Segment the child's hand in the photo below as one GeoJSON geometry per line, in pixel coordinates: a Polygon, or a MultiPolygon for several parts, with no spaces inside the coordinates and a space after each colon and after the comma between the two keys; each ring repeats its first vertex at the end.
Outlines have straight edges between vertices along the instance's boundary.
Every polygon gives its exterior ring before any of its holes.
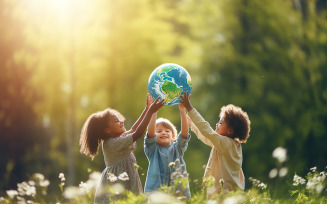
{"type": "Polygon", "coordinates": [[[184,105],[185,109],[186,108],[188,112],[192,110],[193,108],[190,102],[190,97],[192,96],[188,94],[190,93],[184,91],[184,94],[180,96],[181,100],[180,103],[184,105]]]}
{"type": "Polygon", "coordinates": [[[160,95],[150,106],[148,111],[152,112],[150,113],[154,113],[156,112],[164,105],[165,101],[165,99],[160,100],[160,95]]]}
{"type": "Polygon", "coordinates": [[[147,94],[147,103],[146,107],[149,108],[153,101],[153,100],[150,94],[148,92],[147,94]]]}

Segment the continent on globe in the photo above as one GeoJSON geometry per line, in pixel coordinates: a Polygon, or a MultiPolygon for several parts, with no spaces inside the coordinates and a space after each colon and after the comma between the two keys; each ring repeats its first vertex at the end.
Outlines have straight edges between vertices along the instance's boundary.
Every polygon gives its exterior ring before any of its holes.
{"type": "Polygon", "coordinates": [[[165,80],[161,87],[161,88],[163,92],[164,94],[165,92],[165,99],[166,103],[173,101],[176,97],[179,97],[183,90],[180,88],[178,88],[176,84],[171,82],[167,80],[165,80]]]}
{"type": "Polygon", "coordinates": [[[149,78],[148,85],[149,92],[153,99],[160,97],[161,99],[165,99],[165,105],[170,106],[179,104],[180,99],[179,96],[185,91],[191,93],[192,87],[191,78],[187,71],[182,66],[172,63],[166,63],[157,67],[152,73],[149,78]]]}

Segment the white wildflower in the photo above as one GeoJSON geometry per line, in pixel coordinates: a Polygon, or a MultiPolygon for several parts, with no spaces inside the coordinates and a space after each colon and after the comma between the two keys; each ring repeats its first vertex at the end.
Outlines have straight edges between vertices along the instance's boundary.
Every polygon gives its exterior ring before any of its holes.
{"type": "Polygon", "coordinates": [[[126,172],[122,172],[124,173],[121,173],[118,177],[119,180],[124,181],[129,180],[129,177],[127,173],[126,172]]]}
{"type": "Polygon", "coordinates": [[[234,195],[236,196],[232,196],[227,198],[223,201],[223,204],[233,204],[244,203],[246,199],[241,195],[234,195]]]}
{"type": "Polygon", "coordinates": [[[179,172],[173,172],[171,175],[171,179],[174,180],[174,179],[183,177],[181,173],[179,172]]]}
{"type": "Polygon", "coordinates": [[[309,171],[316,172],[317,168],[318,167],[313,167],[309,169],[311,170],[309,171]]]}
{"type": "Polygon", "coordinates": [[[263,183],[261,183],[257,186],[262,189],[266,189],[267,187],[267,185],[263,183]]]}
{"type": "Polygon", "coordinates": [[[158,191],[154,191],[149,194],[148,199],[149,203],[158,204],[163,204],[167,203],[168,204],[176,202],[175,198],[172,196],[164,192],[158,191]]]}
{"type": "Polygon", "coordinates": [[[322,184],[318,184],[320,185],[317,185],[315,189],[318,195],[319,194],[322,192],[322,191],[324,187],[322,184]]]}
{"type": "Polygon", "coordinates": [[[308,181],[306,187],[306,189],[311,190],[313,190],[315,187],[315,183],[311,181],[308,181]]]}
{"type": "Polygon", "coordinates": [[[249,179],[252,183],[252,184],[256,186],[260,184],[260,180],[256,179],[252,177],[249,177],[249,179]]]}
{"type": "Polygon", "coordinates": [[[189,176],[189,175],[185,170],[182,175],[182,177],[184,177],[188,178],[189,176]]]}
{"type": "Polygon", "coordinates": [[[276,168],[272,169],[269,173],[269,178],[273,179],[274,178],[278,175],[278,170],[279,169],[276,168]]]}
{"type": "Polygon", "coordinates": [[[123,193],[125,189],[123,185],[119,183],[116,183],[111,186],[111,191],[115,194],[119,194],[123,193]]]}
{"type": "Polygon", "coordinates": [[[275,158],[281,163],[285,162],[287,158],[287,150],[285,148],[281,147],[278,147],[273,151],[272,156],[275,158]]]}
{"type": "Polygon", "coordinates": [[[65,181],[65,177],[63,173],[61,173],[60,172],[59,177],[61,180],[61,182],[64,182],[65,181]]]}
{"type": "Polygon", "coordinates": [[[89,175],[89,179],[86,183],[86,185],[88,186],[88,190],[89,189],[95,188],[101,175],[101,173],[99,172],[94,172],[89,175]]]}
{"type": "Polygon", "coordinates": [[[293,185],[296,186],[300,185],[301,184],[305,184],[306,182],[307,181],[303,178],[295,174],[293,178],[293,185]]]}
{"type": "Polygon", "coordinates": [[[170,162],[168,166],[171,167],[175,166],[175,162],[170,162]]]}
{"type": "Polygon", "coordinates": [[[279,171],[279,177],[283,177],[287,175],[288,171],[288,168],[286,167],[282,167],[279,171]]]}
{"type": "Polygon", "coordinates": [[[30,187],[26,189],[26,195],[29,196],[35,196],[36,194],[36,190],[35,186],[28,186],[30,187]]]}
{"type": "Polygon", "coordinates": [[[39,182],[39,185],[42,187],[46,187],[50,185],[50,184],[49,180],[43,180],[39,182]]]}
{"type": "Polygon", "coordinates": [[[205,203],[208,204],[217,204],[219,203],[215,200],[209,200],[205,203]]]}
{"type": "Polygon", "coordinates": [[[12,199],[19,194],[18,193],[16,190],[7,190],[6,192],[10,199],[12,199]]]}
{"type": "Polygon", "coordinates": [[[101,176],[101,173],[99,172],[93,172],[89,175],[89,179],[93,180],[97,180],[98,182],[98,180],[101,176]]]}
{"type": "Polygon", "coordinates": [[[27,202],[24,197],[18,196],[17,195],[17,200],[18,200],[17,204],[23,204],[27,203],[27,202]]]}
{"type": "Polygon", "coordinates": [[[35,196],[36,194],[36,190],[35,186],[32,186],[30,185],[26,182],[21,182],[23,183],[18,183],[17,186],[19,188],[17,188],[19,195],[23,196],[27,195],[28,196],[35,196]]]}
{"type": "Polygon", "coordinates": [[[62,186],[66,185],[65,184],[65,178],[64,173],[60,173],[59,176],[59,177],[61,181],[61,185],[60,183],[61,187],[62,189],[62,186]]]}
{"type": "Polygon", "coordinates": [[[107,178],[111,181],[109,182],[114,182],[118,180],[118,179],[114,174],[110,173],[108,173],[108,177],[107,178]]]}
{"type": "Polygon", "coordinates": [[[88,187],[87,183],[81,182],[79,185],[80,191],[84,194],[86,194],[90,192],[89,185],[88,187]]]}
{"type": "Polygon", "coordinates": [[[66,188],[65,189],[63,194],[65,198],[71,200],[69,199],[73,199],[80,196],[81,194],[80,189],[78,187],[74,186],[70,186],[66,188]]]}
{"type": "Polygon", "coordinates": [[[182,200],[180,201],[185,200],[188,198],[185,196],[180,196],[176,198],[178,199],[176,200],[182,200]]]}
{"type": "Polygon", "coordinates": [[[327,174],[325,173],[327,172],[320,172],[319,176],[320,174],[320,180],[321,182],[325,180],[327,174]]]}
{"type": "Polygon", "coordinates": [[[34,177],[39,180],[41,181],[45,179],[44,175],[40,173],[36,173],[32,175],[34,176],[32,177],[34,177]]]}

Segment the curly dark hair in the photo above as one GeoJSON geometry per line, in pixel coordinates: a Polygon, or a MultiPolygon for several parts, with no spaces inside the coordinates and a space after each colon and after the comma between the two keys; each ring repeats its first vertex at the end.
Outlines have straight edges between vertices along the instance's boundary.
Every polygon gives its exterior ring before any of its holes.
{"type": "Polygon", "coordinates": [[[223,117],[228,126],[229,127],[233,130],[233,134],[230,136],[235,139],[236,139],[245,144],[249,136],[251,122],[250,121],[247,113],[245,112],[239,107],[232,104],[228,104],[230,105],[224,106],[222,107],[219,115],[221,119],[223,117]]]}
{"type": "Polygon", "coordinates": [[[113,115],[117,115],[116,116],[123,121],[125,118],[117,111],[113,109],[107,108],[107,109],[92,114],[88,117],[83,126],[81,131],[79,145],[80,143],[80,152],[86,155],[89,155],[92,159],[92,161],[97,154],[99,150],[99,146],[102,141],[110,137],[110,135],[104,132],[108,125],[109,118],[113,115]]]}

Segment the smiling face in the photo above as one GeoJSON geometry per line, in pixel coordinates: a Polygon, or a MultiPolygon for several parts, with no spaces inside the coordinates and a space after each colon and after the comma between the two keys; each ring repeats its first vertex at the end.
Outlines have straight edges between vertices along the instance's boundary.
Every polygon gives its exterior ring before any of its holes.
{"type": "Polygon", "coordinates": [[[110,136],[116,138],[114,137],[119,137],[122,133],[126,132],[126,130],[124,126],[124,121],[120,120],[117,116],[118,115],[110,115],[108,123],[108,128],[105,129],[105,132],[109,134],[110,136]]]}
{"type": "Polygon", "coordinates": [[[171,144],[174,141],[175,137],[174,133],[173,133],[172,129],[166,126],[161,123],[157,123],[159,124],[156,124],[156,140],[158,145],[163,146],[167,146],[171,144]]]}
{"type": "Polygon", "coordinates": [[[229,125],[225,122],[224,117],[223,115],[220,120],[216,125],[216,130],[214,131],[220,135],[227,136],[231,136],[233,132],[233,130],[228,126],[229,125]]]}

